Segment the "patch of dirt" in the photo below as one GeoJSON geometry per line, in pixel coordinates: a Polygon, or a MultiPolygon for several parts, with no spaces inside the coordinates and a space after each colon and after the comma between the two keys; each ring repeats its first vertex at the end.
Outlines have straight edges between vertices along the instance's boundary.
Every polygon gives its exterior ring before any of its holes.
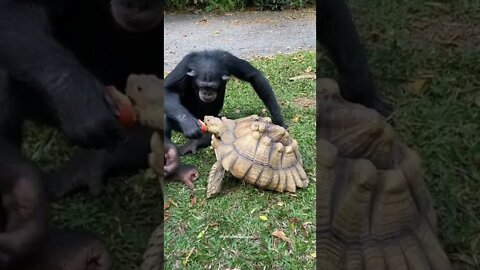
{"type": "Polygon", "coordinates": [[[409,27],[411,31],[411,37],[416,40],[425,41],[439,45],[442,47],[463,49],[467,48],[476,49],[480,49],[480,26],[469,22],[456,22],[442,21],[427,19],[411,22],[411,27],[409,27]]]}
{"type": "Polygon", "coordinates": [[[309,98],[305,98],[301,97],[303,98],[297,98],[293,100],[294,104],[299,107],[311,108],[315,108],[316,106],[316,100],[314,99],[309,98]]]}

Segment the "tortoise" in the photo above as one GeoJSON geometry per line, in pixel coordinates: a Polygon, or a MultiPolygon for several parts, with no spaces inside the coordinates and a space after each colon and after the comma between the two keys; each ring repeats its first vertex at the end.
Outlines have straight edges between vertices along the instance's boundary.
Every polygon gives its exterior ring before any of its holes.
{"type": "Polygon", "coordinates": [[[306,187],[309,181],[303,167],[303,163],[297,141],[291,137],[286,129],[278,125],[273,124],[269,117],[260,117],[256,115],[233,120],[222,117],[205,116],[204,121],[208,131],[212,134],[212,145],[215,151],[217,161],[212,167],[208,177],[207,192],[207,199],[219,193],[225,171],[229,171],[233,176],[260,188],[280,192],[296,192],[297,187],[302,188],[306,187]]]}
{"type": "Polygon", "coordinates": [[[348,102],[340,96],[337,83],[325,77],[317,80],[317,253],[318,269],[325,270],[347,269],[366,270],[374,269],[383,270],[422,270],[426,269],[445,270],[453,269],[437,237],[437,224],[431,196],[424,181],[420,156],[402,142],[382,116],[372,109],[348,102]]]}

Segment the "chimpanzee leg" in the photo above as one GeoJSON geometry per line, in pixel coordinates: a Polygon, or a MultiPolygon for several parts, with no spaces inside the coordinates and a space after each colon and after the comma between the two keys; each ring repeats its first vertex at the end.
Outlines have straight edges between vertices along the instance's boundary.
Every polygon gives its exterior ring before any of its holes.
{"type": "Polygon", "coordinates": [[[346,4],[345,0],[320,0],[318,8],[319,12],[318,29],[318,39],[331,56],[339,73],[339,83],[342,96],[349,101],[356,102],[375,109],[380,113],[386,116],[390,114],[392,110],[391,106],[380,99],[375,90],[367,64],[367,60],[351,15],[346,4]]]}
{"type": "Polygon", "coordinates": [[[48,187],[49,194],[52,199],[57,199],[62,196],[72,192],[81,187],[87,187],[92,194],[98,194],[103,187],[104,178],[111,176],[133,173],[148,166],[148,155],[150,151],[150,140],[154,130],[142,127],[137,127],[129,130],[127,136],[127,140],[123,143],[117,146],[113,151],[103,150],[79,149],[67,163],[56,172],[52,174],[48,187]]]}
{"type": "Polygon", "coordinates": [[[213,136],[209,133],[206,134],[205,133],[201,139],[189,139],[185,144],[180,147],[179,146],[179,151],[180,155],[185,155],[190,153],[194,154],[199,149],[204,148],[210,145],[211,143],[211,136],[213,136]]]}

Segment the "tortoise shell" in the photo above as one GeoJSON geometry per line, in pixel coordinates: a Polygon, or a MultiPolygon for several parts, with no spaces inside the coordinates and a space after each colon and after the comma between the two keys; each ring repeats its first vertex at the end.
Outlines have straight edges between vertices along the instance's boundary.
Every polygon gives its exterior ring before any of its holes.
{"type": "MultiPolygon", "coordinates": [[[[230,172],[233,176],[255,186],[268,190],[295,192],[297,187],[302,188],[307,186],[309,181],[303,167],[302,157],[300,153],[297,141],[291,137],[288,131],[283,127],[273,124],[270,118],[254,115],[248,117],[232,120],[222,117],[222,132],[212,132],[210,126],[209,131],[213,133],[212,140],[212,145],[215,151],[217,159],[225,170],[230,172]]],[[[207,128],[213,119],[220,120],[217,118],[206,115],[205,121],[207,128]]]]}
{"type": "Polygon", "coordinates": [[[325,270],[348,269],[366,270],[373,269],[384,270],[423,269],[448,270],[453,269],[437,237],[437,225],[433,202],[424,180],[420,156],[399,139],[392,128],[379,113],[360,105],[351,103],[341,98],[337,84],[329,79],[319,79],[317,90],[317,179],[317,259],[322,262],[320,269],[325,270]]]}

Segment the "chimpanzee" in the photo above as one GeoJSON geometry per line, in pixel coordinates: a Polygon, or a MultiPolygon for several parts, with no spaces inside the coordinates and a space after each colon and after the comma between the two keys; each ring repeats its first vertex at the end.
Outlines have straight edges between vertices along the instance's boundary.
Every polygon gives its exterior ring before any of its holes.
{"type": "Polygon", "coordinates": [[[19,148],[22,141],[22,127],[24,120],[28,119],[58,126],[73,143],[84,148],[77,152],[67,165],[53,177],[71,179],[78,183],[85,181],[95,192],[99,189],[98,185],[107,173],[115,169],[137,169],[146,167],[152,130],[134,130],[126,132],[116,119],[117,110],[105,89],[106,84],[124,90],[127,77],[132,73],[142,73],[163,76],[163,0],[157,0],[10,0],[0,0],[0,68],[7,72],[9,87],[0,93],[0,136],[19,148]],[[105,146],[114,151],[105,151],[105,146]]]}
{"type": "Polygon", "coordinates": [[[104,244],[88,233],[72,232],[50,229],[48,227],[47,211],[48,203],[43,184],[41,171],[19,154],[18,150],[9,143],[0,138],[0,197],[1,201],[0,208],[0,269],[9,270],[82,270],[86,269],[99,270],[109,270],[111,264],[109,252],[104,244]]]}
{"type": "Polygon", "coordinates": [[[171,137],[172,130],[181,131],[189,140],[180,150],[180,154],[195,152],[198,148],[206,146],[210,143],[211,136],[203,135],[196,119],[202,119],[206,115],[217,116],[223,107],[226,87],[227,82],[231,75],[250,83],[271,114],[273,123],[287,127],[271,86],[262,73],[248,62],[222,50],[206,50],[193,52],[186,55],[165,79],[164,92],[165,134],[167,142],[171,137]]]}
{"type": "Polygon", "coordinates": [[[343,97],[350,101],[362,104],[368,107],[373,108],[383,115],[388,116],[392,111],[392,107],[381,99],[376,93],[374,87],[367,64],[367,61],[361,45],[360,40],[345,0],[321,0],[317,2],[317,38],[330,55],[338,70],[340,90],[343,97]]]}

